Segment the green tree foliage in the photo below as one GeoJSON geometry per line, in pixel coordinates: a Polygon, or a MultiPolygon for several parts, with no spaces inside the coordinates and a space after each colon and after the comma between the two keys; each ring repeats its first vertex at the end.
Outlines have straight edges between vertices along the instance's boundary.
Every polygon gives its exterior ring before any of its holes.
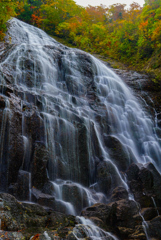
{"type": "Polygon", "coordinates": [[[161,35],[161,1],[157,0],[148,0],[146,2],[142,12],[140,16],[139,35],[140,36],[138,42],[138,56],[141,58],[148,58],[152,55],[156,48],[161,49],[161,43],[160,45],[161,35]]]}
{"type": "Polygon", "coordinates": [[[79,48],[109,56],[135,65],[138,62],[145,62],[153,55],[156,50],[161,52],[161,0],[146,0],[143,8],[142,9],[138,3],[133,2],[128,9],[127,9],[125,4],[115,4],[108,7],[102,5],[93,7],[92,5],[85,8],[78,5],[72,0],[25,0],[23,6],[17,7],[18,18],[42,28],[50,34],[64,38],[71,43],[79,48]]]}
{"type": "Polygon", "coordinates": [[[45,3],[41,5],[40,10],[40,14],[42,21],[42,25],[44,29],[48,32],[52,34],[56,33],[55,32],[56,27],[61,23],[66,22],[66,20],[72,18],[76,10],[77,6],[73,0],[59,0],[57,1],[49,0],[45,2],[45,3]]]}
{"type": "Polygon", "coordinates": [[[6,23],[9,18],[15,16],[15,10],[17,3],[15,0],[0,0],[0,40],[3,40],[5,34],[6,28],[6,23]]]}

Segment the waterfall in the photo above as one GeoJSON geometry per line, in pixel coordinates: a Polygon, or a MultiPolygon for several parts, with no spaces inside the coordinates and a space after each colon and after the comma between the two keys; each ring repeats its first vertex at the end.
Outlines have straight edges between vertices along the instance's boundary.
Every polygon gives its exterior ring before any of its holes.
{"type": "MultiPolygon", "coordinates": [[[[7,49],[1,47],[0,53],[1,61],[0,65],[1,97],[8,93],[11,103],[7,102],[2,115],[1,132],[1,149],[4,145],[4,131],[7,119],[13,111],[21,116],[17,125],[21,124],[16,137],[11,131],[11,140],[17,137],[22,145],[21,157],[22,161],[16,165],[15,174],[21,169],[30,173],[26,186],[31,201],[31,187],[39,184],[39,173],[34,164],[38,158],[39,151],[35,150],[37,146],[49,155],[43,161],[45,181],[52,183],[52,193],[60,207],[65,208],[68,214],[79,214],[82,208],[89,206],[97,202],[107,202],[107,197],[102,189],[100,174],[99,170],[103,164],[108,170],[109,191],[112,191],[115,186],[122,186],[128,190],[128,186],[121,172],[126,170],[132,163],[137,163],[143,166],[150,161],[160,173],[161,166],[160,160],[161,156],[160,144],[154,130],[154,124],[147,113],[143,111],[138,101],[133,95],[130,90],[120,78],[106,66],[91,55],[77,49],[67,48],[56,41],[41,30],[13,18],[9,22],[10,26],[6,37],[7,49]],[[125,159],[122,163],[110,149],[113,140],[117,145],[125,159]],[[11,45],[8,41],[11,37],[11,45]]],[[[6,158],[6,166],[9,177],[9,184],[15,183],[16,179],[10,174],[11,162],[6,158]]],[[[4,162],[1,150],[1,164],[4,162]]],[[[3,178],[3,172],[0,177],[3,178]]]]}

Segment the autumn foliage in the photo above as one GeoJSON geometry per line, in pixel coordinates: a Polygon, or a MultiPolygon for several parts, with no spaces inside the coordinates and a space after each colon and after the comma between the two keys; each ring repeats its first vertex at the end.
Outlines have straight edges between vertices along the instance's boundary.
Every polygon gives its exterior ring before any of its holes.
{"type": "Polygon", "coordinates": [[[0,0],[0,41],[2,41],[5,35],[6,27],[6,23],[9,18],[14,16],[16,15],[15,10],[16,6],[17,8],[17,4],[16,0],[0,0]]]}

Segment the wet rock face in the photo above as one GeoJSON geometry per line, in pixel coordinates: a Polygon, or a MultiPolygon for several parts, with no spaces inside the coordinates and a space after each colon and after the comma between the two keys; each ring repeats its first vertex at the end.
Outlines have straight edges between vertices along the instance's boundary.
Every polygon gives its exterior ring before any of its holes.
{"type": "Polygon", "coordinates": [[[46,171],[48,160],[49,162],[49,153],[46,148],[42,143],[37,143],[35,144],[33,160],[31,169],[31,173],[32,179],[31,178],[32,185],[36,188],[41,190],[46,182],[48,182],[47,169],[46,171]]]}
{"type": "Polygon", "coordinates": [[[0,108],[3,109],[5,108],[5,100],[3,96],[0,96],[0,108]]]}
{"type": "MultiPolygon", "coordinates": [[[[82,216],[86,217],[94,221],[96,225],[100,226],[107,231],[111,231],[112,232],[121,239],[147,239],[147,235],[150,238],[160,240],[160,231],[161,227],[160,216],[161,211],[160,200],[160,192],[161,180],[160,175],[152,163],[145,166],[134,164],[131,165],[126,172],[127,182],[130,188],[129,194],[123,186],[117,187],[115,188],[109,197],[109,204],[103,204],[99,203],[87,208],[81,212],[82,216]],[[129,198],[134,198],[130,201],[129,198]]],[[[107,174],[107,171],[104,172],[107,174]]]]}
{"type": "Polygon", "coordinates": [[[96,175],[97,177],[97,183],[95,187],[96,188],[97,188],[107,196],[109,197],[115,187],[116,188],[118,186],[123,186],[123,182],[122,181],[121,176],[119,176],[117,170],[114,165],[112,161],[106,160],[108,161],[101,161],[97,166],[97,171],[96,175]]]}
{"type": "Polygon", "coordinates": [[[82,213],[83,216],[87,216],[88,218],[95,217],[102,220],[103,224],[102,223],[102,227],[108,231],[114,232],[116,234],[120,237],[124,239],[128,239],[128,235],[129,235],[133,232],[135,232],[135,227],[142,224],[142,220],[140,216],[139,215],[139,210],[137,207],[136,203],[133,201],[123,199],[107,205],[103,204],[93,206],[88,208],[84,211],[82,213]]]}
{"type": "Polygon", "coordinates": [[[17,181],[17,183],[15,184],[17,187],[16,195],[19,200],[24,200],[29,199],[30,193],[30,191],[31,177],[30,173],[22,170],[19,170],[17,181]]]}
{"type": "Polygon", "coordinates": [[[153,204],[153,207],[144,208],[143,207],[141,211],[141,206],[134,200],[129,200],[127,197],[127,192],[122,188],[116,188],[113,192],[111,198],[112,203],[106,204],[96,204],[90,207],[89,207],[82,211],[82,215],[94,221],[96,225],[97,225],[104,229],[113,233],[121,239],[147,239],[146,234],[151,238],[159,240],[160,238],[160,231],[161,225],[160,220],[160,216],[158,216],[160,210],[159,206],[157,209],[153,204]],[[146,221],[146,228],[142,228],[143,217],[146,221]],[[145,234],[145,229],[147,230],[145,234]]]}
{"type": "Polygon", "coordinates": [[[146,167],[140,166],[139,168],[136,164],[132,164],[127,171],[127,175],[128,183],[130,187],[130,189],[134,195],[135,199],[139,204],[140,202],[141,207],[154,207],[154,203],[153,200],[154,198],[158,207],[161,207],[160,203],[161,195],[160,197],[161,185],[161,177],[157,170],[156,169],[153,164],[149,163],[146,167]]]}
{"type": "Polygon", "coordinates": [[[135,157],[133,156],[132,151],[129,150],[131,149],[124,148],[124,147],[121,143],[116,137],[110,136],[104,136],[106,146],[107,146],[109,154],[113,162],[115,163],[119,170],[125,172],[131,163],[136,161],[135,157]]]}
{"type": "MultiPolygon", "coordinates": [[[[15,94],[11,93],[10,88],[3,89],[2,87],[2,92],[5,93],[3,100],[4,101],[3,108],[3,113],[1,110],[1,115],[2,119],[1,124],[1,149],[2,147],[1,156],[1,168],[0,172],[2,181],[1,182],[1,190],[7,191],[9,186],[10,190],[16,194],[15,190],[11,190],[13,188],[17,188],[17,195],[18,199],[21,196],[23,200],[29,200],[29,190],[26,191],[25,195],[19,190],[18,189],[22,188],[26,189],[29,185],[24,178],[21,178],[19,174],[21,170],[27,171],[31,171],[31,165],[34,160],[35,161],[36,156],[33,161],[32,156],[34,151],[35,151],[33,146],[37,144],[35,143],[44,141],[44,126],[42,120],[36,107],[34,107],[29,102],[26,106],[22,106],[22,101],[19,94],[21,92],[16,92],[15,88],[15,94]]],[[[41,188],[42,184],[37,185],[35,186],[41,188]]],[[[41,166],[38,171],[41,171],[41,166]]],[[[46,173],[46,166],[45,168],[45,175],[46,173]]],[[[45,177],[43,183],[43,185],[45,181],[45,177]]],[[[41,159],[43,162],[43,158],[41,158],[41,159]]]]}
{"type": "Polygon", "coordinates": [[[111,201],[117,201],[123,199],[128,199],[128,191],[123,187],[116,187],[113,191],[111,197],[111,201]]]}

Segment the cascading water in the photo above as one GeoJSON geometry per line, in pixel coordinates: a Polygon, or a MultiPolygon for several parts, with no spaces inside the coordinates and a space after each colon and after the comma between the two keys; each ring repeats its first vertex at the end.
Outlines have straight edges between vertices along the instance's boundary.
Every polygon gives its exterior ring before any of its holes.
{"type": "MultiPolygon", "coordinates": [[[[2,213],[4,205],[3,201],[4,200],[0,199],[0,212],[2,213]]],[[[1,230],[1,218],[0,220],[0,232],[1,230]]]]}
{"type": "MultiPolygon", "coordinates": [[[[116,186],[122,186],[128,190],[128,186],[121,172],[126,170],[132,162],[144,165],[150,161],[160,172],[160,159],[161,155],[160,144],[153,128],[153,123],[149,116],[142,109],[134,96],[120,78],[102,63],[90,55],[76,49],[70,49],[60,44],[46,34],[41,30],[15,19],[12,19],[6,40],[11,38],[11,44],[7,44],[7,50],[1,46],[0,56],[1,60],[0,66],[1,94],[3,98],[8,94],[12,100],[11,106],[6,99],[1,126],[1,149],[4,145],[4,134],[6,122],[11,110],[15,109],[16,114],[20,116],[16,126],[21,125],[16,140],[21,148],[20,159],[15,168],[15,172],[22,170],[30,172],[27,188],[36,187],[46,192],[40,179],[39,170],[36,166],[40,150],[43,151],[43,155],[42,168],[44,176],[44,183],[50,180],[52,192],[57,202],[56,206],[63,209],[69,214],[78,214],[84,207],[89,206],[97,202],[106,202],[107,198],[102,192],[104,188],[101,184],[101,165],[109,172],[107,178],[109,183],[106,187],[110,193],[116,186]],[[117,144],[124,157],[124,162],[120,161],[110,149],[112,142],[117,144]]],[[[5,163],[1,152],[1,162],[4,166],[4,170],[10,173],[12,167],[11,152],[5,163]]],[[[16,179],[12,175],[8,174],[5,180],[14,192],[16,179]]],[[[5,137],[14,139],[14,130],[5,137]]],[[[4,176],[2,166],[1,175],[2,180],[4,176]]],[[[32,189],[28,189],[30,199],[32,189]]]]}
{"type": "Polygon", "coordinates": [[[73,229],[73,234],[78,240],[83,238],[88,237],[91,239],[96,240],[106,239],[107,240],[119,240],[115,236],[108,232],[103,231],[103,230],[96,226],[95,225],[92,221],[83,217],[77,217],[77,221],[80,223],[73,229]]]}
{"type": "MultiPolygon", "coordinates": [[[[7,189],[7,185],[5,180],[6,170],[5,172],[7,165],[8,167],[8,157],[7,150],[8,146],[6,146],[6,142],[9,142],[9,131],[8,126],[7,126],[9,121],[10,115],[10,106],[9,102],[7,98],[5,98],[5,104],[4,109],[2,115],[1,121],[0,136],[0,168],[1,184],[0,182],[1,190],[2,188],[5,192],[7,189]]],[[[3,98],[3,97],[0,93],[0,98],[4,99],[3,98]]]]}
{"type": "Polygon", "coordinates": [[[159,216],[159,212],[157,208],[157,206],[155,202],[155,200],[152,196],[152,200],[155,208],[157,212],[158,217],[159,216]]]}
{"type": "Polygon", "coordinates": [[[150,161],[156,166],[160,169],[160,146],[158,142],[154,133],[153,127],[153,123],[151,120],[142,109],[135,98],[132,95],[127,87],[122,82],[119,77],[115,76],[113,72],[108,71],[107,75],[107,68],[103,65],[96,59],[97,65],[97,71],[99,80],[98,81],[99,89],[101,93],[101,100],[105,103],[108,114],[110,125],[110,130],[112,135],[119,139],[119,140],[123,145],[129,155],[129,162],[131,151],[132,153],[132,162],[136,161],[144,164],[150,161]]]}

